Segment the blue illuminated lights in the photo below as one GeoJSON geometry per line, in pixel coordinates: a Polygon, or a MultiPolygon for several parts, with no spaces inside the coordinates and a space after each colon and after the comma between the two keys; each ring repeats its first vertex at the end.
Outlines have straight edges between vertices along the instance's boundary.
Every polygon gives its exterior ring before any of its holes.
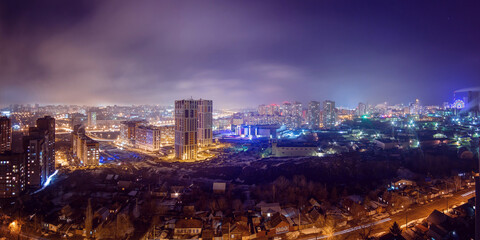
{"type": "Polygon", "coordinates": [[[58,174],[58,170],[56,170],[53,174],[49,176],[43,185],[42,188],[41,188],[36,191],[32,193],[35,194],[42,191],[43,190],[50,184],[53,178],[54,177],[58,174]]]}
{"type": "Polygon", "coordinates": [[[57,175],[58,174],[58,170],[56,170],[53,174],[49,176],[44,184],[44,187],[47,187],[50,183],[53,177],[57,175]]]}

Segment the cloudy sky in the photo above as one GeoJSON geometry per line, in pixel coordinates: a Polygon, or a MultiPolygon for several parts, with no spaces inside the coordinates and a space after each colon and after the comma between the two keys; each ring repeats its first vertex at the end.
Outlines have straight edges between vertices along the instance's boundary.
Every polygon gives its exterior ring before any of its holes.
{"type": "Polygon", "coordinates": [[[116,104],[171,104],[176,99],[191,97],[213,99],[216,106],[225,107],[254,106],[258,104],[287,101],[334,100],[340,105],[354,107],[359,101],[377,103],[387,101],[391,103],[407,103],[417,98],[426,104],[438,104],[452,99],[453,90],[480,85],[480,3],[476,1],[276,1],[160,1],[19,1],[0,1],[0,103],[85,104],[97,105],[116,104]]]}

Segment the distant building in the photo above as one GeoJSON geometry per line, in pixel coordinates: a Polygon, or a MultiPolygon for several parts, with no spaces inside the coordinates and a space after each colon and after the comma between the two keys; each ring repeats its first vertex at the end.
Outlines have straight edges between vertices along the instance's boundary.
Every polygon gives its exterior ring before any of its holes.
{"type": "Polygon", "coordinates": [[[198,108],[197,115],[198,113],[198,126],[197,130],[198,134],[197,133],[199,147],[203,147],[212,144],[213,139],[212,126],[213,120],[212,116],[213,104],[212,100],[200,100],[199,99],[197,108],[198,108]]]}
{"type": "Polygon", "coordinates": [[[333,101],[327,100],[323,102],[323,126],[327,128],[334,127],[336,124],[336,113],[335,102],[333,101]]]}
{"type": "Polygon", "coordinates": [[[125,121],[121,122],[120,127],[120,138],[122,142],[128,145],[134,146],[135,144],[136,134],[136,130],[137,126],[148,123],[144,120],[135,120],[131,121],[125,121]]]}
{"type": "Polygon", "coordinates": [[[358,116],[362,116],[367,114],[367,105],[364,103],[360,102],[358,105],[357,110],[357,114],[358,116]]]}
{"type": "Polygon", "coordinates": [[[184,160],[194,160],[197,158],[198,146],[204,146],[210,144],[212,141],[211,131],[212,127],[212,100],[195,100],[191,99],[189,100],[179,100],[175,101],[175,157],[184,160]],[[198,134],[200,130],[202,134],[198,134]]]}
{"type": "Polygon", "coordinates": [[[53,118],[49,116],[44,116],[46,117],[37,119],[36,124],[37,124],[37,128],[43,131],[44,131],[46,140],[45,139],[46,147],[45,145],[46,162],[47,166],[46,167],[47,173],[47,177],[55,172],[55,118],[53,118]]]}
{"type": "Polygon", "coordinates": [[[141,125],[135,128],[135,146],[140,149],[142,149],[148,151],[157,151],[160,149],[161,143],[161,129],[160,127],[141,125]]]}
{"type": "Polygon", "coordinates": [[[280,127],[277,125],[240,125],[238,126],[232,126],[232,131],[234,131],[237,136],[256,138],[277,138],[277,134],[276,130],[280,127]]]}
{"type": "Polygon", "coordinates": [[[319,156],[318,153],[318,148],[317,146],[313,146],[297,144],[278,144],[277,142],[273,142],[272,145],[272,155],[276,157],[291,157],[312,156],[319,156]]]}
{"type": "Polygon", "coordinates": [[[93,111],[89,111],[87,114],[87,123],[89,128],[95,128],[97,125],[97,113],[93,111]]]}
{"type": "Polygon", "coordinates": [[[72,146],[73,156],[79,160],[84,166],[99,166],[99,143],[96,141],[85,135],[85,129],[79,125],[76,125],[72,134],[72,146]]]}
{"type": "Polygon", "coordinates": [[[0,155],[0,198],[9,198],[18,196],[25,188],[25,161],[23,153],[17,153],[7,152],[0,155]]]}
{"type": "Polygon", "coordinates": [[[284,116],[292,116],[293,114],[293,105],[289,102],[284,102],[281,107],[281,115],[284,116]]]}
{"type": "Polygon", "coordinates": [[[308,125],[310,129],[315,129],[319,128],[320,124],[320,102],[315,101],[311,101],[310,103],[309,101],[307,117],[308,125]]]}
{"type": "Polygon", "coordinates": [[[262,116],[266,115],[266,105],[264,104],[258,106],[258,111],[259,115],[263,115],[262,116]]]}
{"type": "Polygon", "coordinates": [[[0,154],[12,150],[12,132],[11,121],[9,118],[5,117],[0,117],[0,154]]]}

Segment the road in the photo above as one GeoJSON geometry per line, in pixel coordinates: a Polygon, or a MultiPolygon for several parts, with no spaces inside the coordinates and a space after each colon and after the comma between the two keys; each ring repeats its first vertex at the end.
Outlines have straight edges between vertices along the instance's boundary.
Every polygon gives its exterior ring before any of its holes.
{"type": "MultiPolygon", "coordinates": [[[[433,201],[423,205],[416,205],[410,208],[406,211],[402,211],[387,218],[379,220],[359,226],[341,230],[334,233],[333,236],[342,236],[346,237],[352,235],[358,234],[358,231],[364,228],[371,227],[373,231],[372,235],[379,234],[383,232],[387,232],[394,222],[396,222],[404,228],[406,223],[416,220],[420,220],[427,217],[435,210],[442,211],[447,210],[447,202],[450,210],[454,206],[458,206],[468,201],[469,198],[474,197],[474,186],[467,189],[461,190],[455,193],[450,197],[436,199],[433,201]]],[[[316,237],[313,235],[309,235],[299,238],[303,240],[328,239],[329,236],[320,236],[316,237]]]]}

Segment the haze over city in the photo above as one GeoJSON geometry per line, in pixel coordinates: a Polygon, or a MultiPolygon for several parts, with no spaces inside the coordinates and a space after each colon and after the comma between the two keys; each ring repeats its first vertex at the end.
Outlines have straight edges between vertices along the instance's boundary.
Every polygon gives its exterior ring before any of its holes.
{"type": "Polygon", "coordinates": [[[480,3],[476,1],[456,1],[354,0],[326,1],[294,0],[239,1],[189,0],[78,0],[24,1],[0,0],[0,240],[95,240],[439,240],[480,240],[480,3]]]}
{"type": "Polygon", "coordinates": [[[386,102],[394,104],[411,102],[418,98],[427,105],[438,104],[451,100],[451,94],[454,90],[478,85],[480,77],[480,31],[480,21],[478,15],[479,3],[474,1],[452,1],[444,3],[401,1],[372,1],[368,3],[344,1],[327,2],[311,1],[244,1],[240,2],[196,1],[171,2],[167,1],[142,1],[142,5],[131,1],[68,1],[28,2],[5,1],[0,6],[0,53],[2,57],[0,67],[0,103],[82,104],[93,105],[169,104],[176,98],[211,96],[219,107],[240,107],[291,100],[308,101],[318,99],[335,99],[340,106],[353,107],[360,101],[375,104],[386,102]]]}

